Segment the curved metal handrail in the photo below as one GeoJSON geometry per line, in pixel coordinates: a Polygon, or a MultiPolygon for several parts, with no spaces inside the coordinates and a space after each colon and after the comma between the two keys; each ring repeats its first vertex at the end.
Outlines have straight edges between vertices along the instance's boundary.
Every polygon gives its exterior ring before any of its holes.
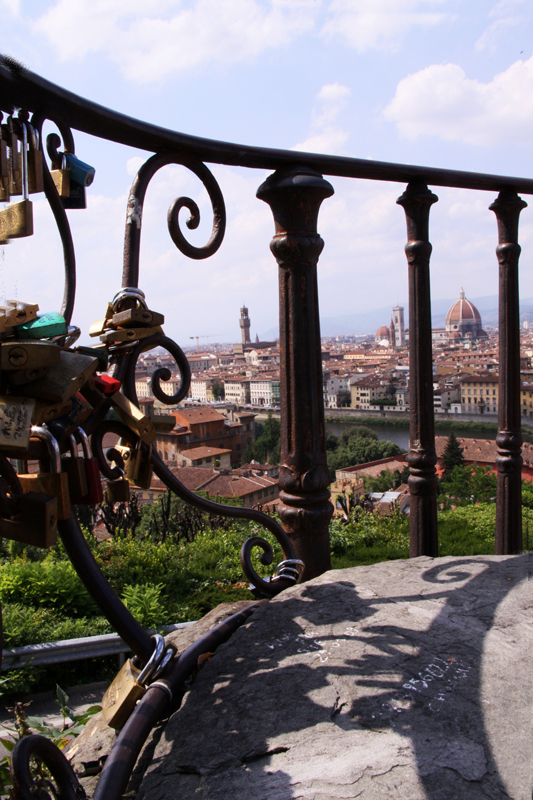
{"type": "Polygon", "coordinates": [[[183,134],[136,119],[107,108],[60,87],[28,70],[8,57],[0,57],[0,104],[7,109],[6,102],[14,109],[20,107],[20,98],[24,97],[34,111],[41,110],[50,118],[68,118],[71,127],[98,137],[153,152],[171,148],[211,163],[273,170],[291,166],[305,166],[328,175],[405,183],[421,181],[432,185],[491,191],[500,191],[511,188],[526,194],[533,194],[533,179],[522,178],[375,161],[371,160],[251,146],[214,140],[183,134]]]}

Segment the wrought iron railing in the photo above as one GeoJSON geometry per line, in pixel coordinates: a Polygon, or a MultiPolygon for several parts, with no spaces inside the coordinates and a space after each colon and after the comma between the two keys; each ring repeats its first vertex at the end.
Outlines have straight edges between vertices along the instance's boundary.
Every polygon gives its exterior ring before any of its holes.
{"type": "MultiPolygon", "coordinates": [[[[189,229],[199,224],[199,209],[189,197],[175,200],[168,213],[169,234],[180,251],[192,259],[208,258],[220,247],[226,230],[223,193],[205,163],[275,170],[258,189],[257,196],[271,207],[276,230],[270,246],[279,266],[280,306],[280,380],[282,408],[280,490],[282,527],[258,511],[225,506],[200,498],[186,489],[144,441],[139,445],[145,458],[150,457],[156,475],[181,498],[207,511],[253,521],[275,534],[285,556],[275,581],[265,581],[252,569],[251,552],[255,545],[263,549],[262,563],[271,563],[272,548],[257,536],[243,544],[242,560],[245,573],[266,597],[298,581],[313,578],[330,567],[328,526],[332,515],[326,459],[316,264],[324,244],[316,228],[321,203],[333,194],[333,187],[322,175],[396,182],[408,185],[398,201],[406,213],[409,296],[411,425],[409,454],[411,505],[411,556],[438,555],[429,265],[429,210],[437,200],[428,185],[498,192],[492,207],[498,222],[500,380],[496,554],[518,553],[521,548],[521,463],[518,282],[518,216],[525,204],[516,193],[533,194],[533,180],[245,146],[187,136],[121,115],[70,93],[21,68],[8,58],[0,64],[0,107],[7,116],[3,126],[7,134],[19,134],[27,124],[40,142],[43,121],[51,119],[61,133],[63,152],[75,154],[73,129],[153,153],[135,176],[128,202],[122,283],[113,311],[127,311],[139,305],[139,254],[144,194],[154,172],[169,164],[180,164],[191,170],[208,190],[213,212],[212,236],[204,247],[191,246],[181,231],[178,215],[183,206],[190,211],[189,229]]],[[[96,797],[117,798],[124,789],[147,732],[194,665],[198,648],[179,657],[166,653],[166,670],[153,682],[125,725],[101,777],[96,797]]],[[[104,579],[73,516],[59,522],[58,529],[75,569],[118,633],[137,656],[141,667],[154,658],[154,641],[133,618],[104,579]]],[[[159,383],[169,378],[168,370],[158,370],[152,378],[153,392],[162,403],[175,404],[186,396],[190,376],[187,360],[178,345],[158,331],[146,338],[112,344],[108,350],[124,397],[137,405],[134,377],[136,360],[149,347],[163,346],[174,358],[182,376],[179,391],[166,396],[159,383]]],[[[17,744],[13,759],[18,797],[29,797],[31,779],[27,764],[32,751],[42,756],[67,797],[80,797],[80,787],[66,760],[37,736],[17,744]]],[[[62,313],[69,324],[73,313],[76,281],[74,248],[65,209],[49,170],[43,158],[44,189],[62,238],[65,264],[65,290],[62,313]]],[[[104,475],[114,481],[118,468],[110,466],[101,447],[104,433],[113,432],[135,445],[139,437],[128,426],[109,419],[110,398],[106,395],[83,424],[104,475]]],[[[22,495],[17,475],[5,457],[1,457],[0,513],[9,522],[17,521],[22,495]]],[[[252,610],[237,615],[210,635],[209,651],[243,621],[252,610]]],[[[51,133],[46,142],[52,166],[61,168],[60,137],[51,133]]],[[[27,458],[43,458],[42,443],[31,438],[27,458]]],[[[67,349],[73,332],[55,343],[67,349]]],[[[68,438],[58,436],[60,450],[68,448],[68,438]]]]}

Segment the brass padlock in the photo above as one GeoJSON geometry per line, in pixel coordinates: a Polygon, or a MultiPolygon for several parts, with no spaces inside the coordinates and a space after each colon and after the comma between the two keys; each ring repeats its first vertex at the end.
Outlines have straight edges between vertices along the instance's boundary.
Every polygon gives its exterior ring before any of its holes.
{"type": "Polygon", "coordinates": [[[68,198],[70,194],[70,169],[67,167],[65,155],[63,153],[62,158],[62,164],[61,168],[52,169],[50,173],[55,185],[57,191],[60,197],[68,198]]]}
{"type": "Polygon", "coordinates": [[[147,327],[127,328],[107,331],[100,336],[100,341],[108,345],[123,343],[129,341],[137,341],[158,334],[162,334],[163,330],[161,326],[155,326],[151,327],[147,327]]]}
{"type": "Polygon", "coordinates": [[[144,695],[146,688],[139,683],[138,679],[141,674],[141,670],[133,665],[132,661],[128,659],[104,694],[102,701],[102,711],[104,719],[107,725],[117,730],[121,729],[133,711],[138,700],[144,695]]]}
{"type": "Polygon", "coordinates": [[[139,439],[135,448],[129,445],[120,443],[112,448],[120,455],[121,464],[115,461],[116,466],[123,469],[125,476],[130,484],[137,485],[137,478],[139,471],[141,457],[140,446],[141,440],[139,439]]]}
{"type": "MultiPolygon", "coordinates": [[[[56,440],[45,427],[33,426],[31,430],[31,435],[45,442],[48,452],[49,472],[39,471],[39,473],[19,474],[18,478],[24,494],[31,491],[47,494],[57,498],[57,518],[61,520],[70,518],[71,514],[68,480],[67,474],[60,471],[61,464],[59,447],[56,440]]],[[[40,471],[43,466],[40,461],[40,471]]]]}
{"type": "MultiPolygon", "coordinates": [[[[21,238],[33,235],[33,209],[32,204],[28,197],[29,192],[28,188],[27,131],[26,124],[22,122],[22,128],[23,134],[21,160],[22,166],[22,184],[24,200],[9,205],[0,211],[0,241],[4,243],[13,238],[21,238]]],[[[15,190],[11,194],[18,194],[15,190]]]]}
{"type": "Polygon", "coordinates": [[[57,345],[39,341],[21,342],[11,340],[0,343],[0,368],[2,372],[7,371],[12,371],[29,370],[52,366],[60,361],[61,355],[61,350],[57,345]]]}
{"type": "Polygon", "coordinates": [[[39,146],[38,136],[37,132],[33,126],[28,124],[29,139],[28,162],[28,187],[29,193],[39,193],[44,191],[43,158],[43,153],[39,146]]]}
{"type": "Polygon", "coordinates": [[[146,308],[133,308],[117,313],[112,316],[112,323],[114,327],[127,328],[158,326],[164,325],[164,315],[160,313],[152,311],[146,308]]]}
{"type": "Polygon", "coordinates": [[[44,548],[49,548],[57,542],[57,498],[46,494],[29,491],[20,500],[20,514],[14,519],[6,519],[0,518],[0,536],[20,542],[24,544],[44,548]]]}
{"type": "Polygon", "coordinates": [[[156,432],[153,424],[150,419],[143,414],[137,406],[128,399],[119,390],[110,396],[113,407],[123,422],[147,444],[152,444],[156,437],[156,432]]]}
{"type": "Polygon", "coordinates": [[[102,712],[107,725],[117,730],[121,729],[133,711],[138,700],[142,697],[146,690],[146,683],[151,679],[155,679],[173,654],[168,647],[165,652],[165,644],[163,636],[158,633],[151,637],[155,646],[150,658],[142,670],[135,665],[132,660],[128,660],[123,666],[105,693],[102,699],[102,712]]]}
{"type": "Polygon", "coordinates": [[[15,335],[13,327],[30,321],[36,319],[39,308],[38,304],[32,304],[26,303],[16,300],[8,300],[6,305],[0,307],[0,333],[8,335],[15,335]]]}
{"type": "Polygon", "coordinates": [[[79,457],[78,452],[78,446],[73,434],[69,436],[70,442],[70,456],[62,456],[61,461],[62,472],[67,473],[70,496],[84,497],[88,491],[86,475],[84,459],[79,457]]]}
{"type": "Polygon", "coordinates": [[[121,469],[122,475],[120,478],[113,480],[108,480],[106,484],[106,498],[107,502],[113,505],[118,502],[128,503],[130,499],[130,494],[129,483],[122,470],[121,469]]]}
{"type": "Polygon", "coordinates": [[[46,377],[30,383],[25,391],[28,396],[50,401],[52,403],[61,403],[65,402],[84,386],[89,377],[94,373],[98,365],[98,360],[92,357],[60,349],[60,357],[58,362],[52,365],[46,377]]]}

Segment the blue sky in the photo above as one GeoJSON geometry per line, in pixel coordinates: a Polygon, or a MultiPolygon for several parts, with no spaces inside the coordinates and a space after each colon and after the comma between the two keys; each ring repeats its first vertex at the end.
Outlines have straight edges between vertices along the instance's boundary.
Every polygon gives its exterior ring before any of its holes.
{"type": "MultiPolygon", "coordinates": [[[[533,115],[532,5],[523,0],[273,0],[0,0],[1,49],[35,72],[75,92],[130,115],[186,133],[243,143],[469,170],[532,177],[533,115]]],[[[211,230],[207,196],[196,179],[180,167],[168,167],[155,177],[148,191],[143,222],[140,283],[152,308],[167,315],[165,331],[184,346],[191,336],[215,336],[211,341],[237,341],[239,308],[244,301],[250,309],[253,336],[277,324],[277,268],[268,246],[274,229],[269,208],[254,195],[266,172],[213,166],[229,209],[226,239],[216,256],[201,262],[188,261],[172,244],[166,226],[166,212],[173,198],[186,194],[198,201],[203,219],[197,232],[187,233],[192,243],[205,243],[211,230]]],[[[319,263],[320,313],[329,318],[407,300],[404,214],[395,203],[404,186],[332,178],[335,196],[323,203],[318,226],[326,244],[319,263]]],[[[106,303],[120,287],[126,198],[134,174],[148,154],[76,134],[76,153],[97,168],[86,211],[68,211],[76,244],[79,279],[74,322],[84,328],[103,315],[106,303]]],[[[456,297],[462,284],[468,297],[497,294],[496,227],[489,193],[434,189],[440,200],[431,210],[432,288],[434,298],[456,297]]],[[[35,235],[0,249],[0,295],[39,302],[42,310],[58,309],[62,295],[62,258],[58,237],[44,198],[34,196],[35,235]]],[[[533,228],[530,207],[521,214],[521,290],[524,297],[533,297],[533,228]]]]}

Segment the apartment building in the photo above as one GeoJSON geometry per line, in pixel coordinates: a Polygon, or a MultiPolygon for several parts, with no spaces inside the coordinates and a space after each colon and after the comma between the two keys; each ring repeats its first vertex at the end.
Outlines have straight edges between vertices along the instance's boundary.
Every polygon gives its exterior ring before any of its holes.
{"type": "Polygon", "coordinates": [[[461,409],[463,413],[498,413],[498,385],[499,377],[495,374],[468,375],[462,378],[460,382],[461,390],[461,409]]]}

